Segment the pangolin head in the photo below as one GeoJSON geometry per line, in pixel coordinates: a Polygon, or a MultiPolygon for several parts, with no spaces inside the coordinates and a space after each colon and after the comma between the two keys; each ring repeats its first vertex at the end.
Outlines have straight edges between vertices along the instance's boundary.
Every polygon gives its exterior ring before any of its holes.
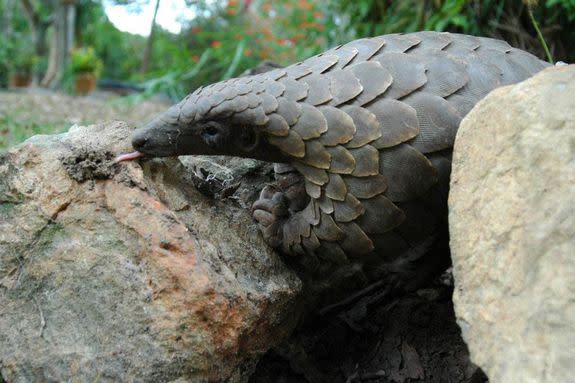
{"type": "Polygon", "coordinates": [[[263,82],[258,81],[258,75],[245,78],[233,79],[214,84],[197,90],[169,109],[142,128],[136,130],[132,137],[132,145],[136,151],[145,157],[160,157],[186,155],[223,155],[254,158],[272,162],[286,162],[287,158],[266,140],[265,127],[269,120],[266,110],[266,101],[270,103],[270,96],[266,92],[263,82]]]}

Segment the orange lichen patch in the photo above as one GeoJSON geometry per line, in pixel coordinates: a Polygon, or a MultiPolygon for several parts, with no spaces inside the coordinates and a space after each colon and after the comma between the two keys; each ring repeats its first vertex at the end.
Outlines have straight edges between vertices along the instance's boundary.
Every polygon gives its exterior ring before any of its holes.
{"type": "Polygon", "coordinates": [[[154,303],[162,309],[164,315],[154,322],[154,327],[167,337],[178,340],[182,347],[189,347],[197,342],[198,337],[208,338],[218,354],[232,354],[237,352],[239,348],[240,338],[250,324],[249,316],[253,314],[248,298],[237,291],[236,281],[227,279],[211,268],[210,264],[202,261],[202,255],[197,253],[194,237],[187,228],[169,208],[149,194],[144,191],[113,182],[106,182],[105,189],[107,207],[118,221],[141,237],[142,246],[139,255],[148,268],[149,282],[154,303]]]}

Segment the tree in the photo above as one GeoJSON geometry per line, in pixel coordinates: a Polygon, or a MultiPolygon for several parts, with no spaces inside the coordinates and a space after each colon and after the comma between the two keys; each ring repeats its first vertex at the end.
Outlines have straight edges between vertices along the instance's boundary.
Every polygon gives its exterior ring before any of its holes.
{"type": "Polygon", "coordinates": [[[160,0],[156,0],[156,3],[151,24],[150,33],[147,40],[146,46],[142,60],[141,73],[144,73],[148,71],[152,51],[156,27],[156,20],[159,7],[160,3],[160,0]]]}

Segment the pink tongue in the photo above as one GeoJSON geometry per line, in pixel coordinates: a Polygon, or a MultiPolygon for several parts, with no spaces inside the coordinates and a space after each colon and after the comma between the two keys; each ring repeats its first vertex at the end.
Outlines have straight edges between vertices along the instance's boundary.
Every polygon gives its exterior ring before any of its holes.
{"type": "Polygon", "coordinates": [[[114,160],[116,163],[124,161],[128,161],[133,160],[139,158],[143,156],[143,153],[139,152],[140,151],[136,151],[134,152],[123,154],[119,156],[114,160]]]}

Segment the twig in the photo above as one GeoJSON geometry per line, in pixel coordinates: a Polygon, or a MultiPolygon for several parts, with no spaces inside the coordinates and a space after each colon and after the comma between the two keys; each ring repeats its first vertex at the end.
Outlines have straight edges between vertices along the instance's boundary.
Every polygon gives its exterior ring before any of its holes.
{"type": "Polygon", "coordinates": [[[532,10],[532,6],[528,4],[527,6],[528,14],[535,29],[538,37],[542,45],[548,59],[549,63],[554,64],[554,60],[551,54],[547,44],[543,36],[539,27],[538,23],[535,18],[532,10]]]}
{"type": "Polygon", "coordinates": [[[40,317],[40,328],[39,337],[42,337],[43,335],[43,331],[46,326],[46,323],[43,312],[36,297],[33,298],[37,307],[39,311],[40,317]]]}

